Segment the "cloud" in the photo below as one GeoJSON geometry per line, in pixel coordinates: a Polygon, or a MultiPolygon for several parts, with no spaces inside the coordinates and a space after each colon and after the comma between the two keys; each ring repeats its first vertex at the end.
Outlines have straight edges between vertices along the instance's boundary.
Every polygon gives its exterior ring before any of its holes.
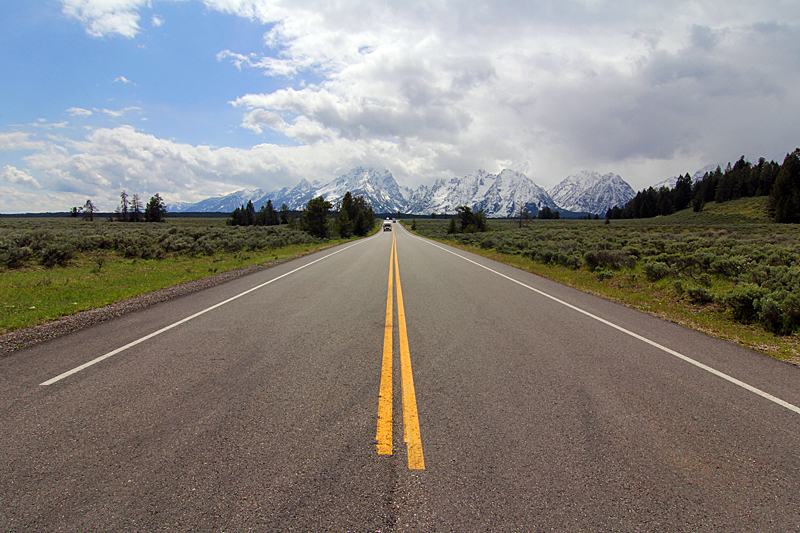
{"type": "Polygon", "coordinates": [[[119,76],[121,77],[118,77],[113,80],[116,84],[116,82],[121,82],[124,84],[128,84],[133,83],[132,81],[128,79],[123,76],[119,76]]]}
{"type": "Polygon", "coordinates": [[[31,134],[23,132],[7,132],[5,133],[0,133],[0,150],[12,151],[21,150],[44,150],[47,146],[45,142],[30,140],[31,134]]]}
{"type": "Polygon", "coordinates": [[[70,125],[68,122],[64,121],[56,123],[47,123],[45,119],[39,119],[37,122],[28,124],[29,126],[37,128],[53,130],[66,128],[70,125]]]}
{"type": "Polygon", "coordinates": [[[14,184],[20,184],[37,189],[41,189],[42,187],[33,177],[21,170],[20,170],[13,166],[9,165],[5,165],[0,175],[0,181],[5,181],[14,184]]]}
{"type": "Polygon", "coordinates": [[[131,106],[118,110],[102,109],[101,111],[108,116],[112,118],[120,118],[124,116],[127,112],[132,111],[141,111],[141,108],[137,106],[131,106]]]}
{"type": "Polygon", "coordinates": [[[164,24],[165,20],[157,15],[153,15],[151,21],[152,26],[155,27],[159,27],[164,24]]]}
{"type": "Polygon", "coordinates": [[[75,107],[73,107],[66,110],[65,112],[70,116],[87,117],[93,115],[92,111],[86,109],[75,107]]]}
{"type": "Polygon", "coordinates": [[[103,37],[115,34],[127,38],[133,38],[139,33],[140,29],[138,22],[140,18],[138,10],[149,4],[149,0],[62,0],[62,12],[68,17],[77,19],[83,24],[87,33],[94,37],[103,37]]]}
{"type": "Polygon", "coordinates": [[[40,190],[35,191],[21,190],[13,186],[3,186],[0,181],[0,213],[40,212],[62,212],[68,210],[70,206],[81,205],[85,202],[85,198],[74,197],[72,196],[66,197],[62,194],[56,194],[44,192],[40,190]]]}
{"type": "MultiPolygon", "coordinates": [[[[137,131],[128,125],[110,129],[96,129],[81,140],[55,139],[48,147],[24,158],[30,171],[47,190],[60,194],[73,203],[81,198],[90,198],[104,209],[112,209],[121,189],[147,198],[158,192],[168,201],[198,201],[205,198],[229,193],[246,187],[273,190],[288,185],[294,185],[302,179],[327,179],[343,174],[353,167],[362,164],[391,167],[398,179],[406,179],[417,170],[430,170],[431,156],[440,146],[402,146],[388,141],[368,140],[353,142],[336,139],[314,145],[286,146],[263,144],[247,149],[223,147],[196,146],[163,139],[137,131]]],[[[314,135],[313,125],[300,121],[292,127],[309,129],[304,135],[314,135]]],[[[59,210],[66,210],[71,204],[67,203],[59,210]]],[[[442,145],[443,154],[448,149],[442,145]]]]}
{"type": "MultiPolygon", "coordinates": [[[[231,38],[216,55],[217,61],[228,61],[239,70],[255,69],[271,79],[229,99],[241,115],[240,126],[260,137],[273,132],[285,138],[287,146],[262,145],[251,150],[214,149],[176,144],[148,165],[114,151],[106,163],[100,136],[85,140],[62,169],[76,184],[93,183],[90,173],[96,169],[122,176],[143,176],[174,171],[202,190],[265,184],[292,185],[295,178],[347,171],[349,162],[383,164],[409,185],[449,175],[462,175],[480,168],[495,172],[505,167],[521,171],[544,185],[553,185],[573,171],[588,168],[622,173],[637,188],[713,163],[725,163],[740,156],[780,158],[800,139],[800,126],[789,111],[800,101],[800,4],[728,0],[692,1],[476,0],[468,2],[404,2],[361,0],[333,3],[323,0],[202,0],[207,9],[244,18],[264,25],[263,47],[248,48],[231,38]],[[208,167],[177,164],[177,154],[192,154],[208,167]],[[264,170],[255,153],[281,172],[264,170]]],[[[64,14],[80,21],[90,35],[136,36],[140,15],[153,4],[148,0],[62,0],[64,14]]],[[[105,134],[125,137],[125,146],[134,146],[143,139],[116,127],[105,134]]],[[[123,111],[103,110],[118,119],[123,111]]]]}

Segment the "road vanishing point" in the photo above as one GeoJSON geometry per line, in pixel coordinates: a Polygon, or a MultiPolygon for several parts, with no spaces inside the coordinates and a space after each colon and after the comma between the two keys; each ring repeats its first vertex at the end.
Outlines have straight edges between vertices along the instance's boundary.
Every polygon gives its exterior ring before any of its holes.
{"type": "Polygon", "coordinates": [[[395,223],[394,230],[345,244],[27,348],[0,359],[0,532],[186,531],[411,532],[800,532],[800,368],[492,261],[411,234],[395,223]]]}

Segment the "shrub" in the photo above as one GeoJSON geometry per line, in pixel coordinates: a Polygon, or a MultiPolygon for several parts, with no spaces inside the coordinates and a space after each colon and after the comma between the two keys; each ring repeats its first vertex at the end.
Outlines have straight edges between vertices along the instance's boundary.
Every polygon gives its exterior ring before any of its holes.
{"type": "Polygon", "coordinates": [[[729,277],[734,278],[740,274],[745,268],[747,262],[746,258],[739,256],[721,256],[712,261],[710,267],[711,273],[715,273],[722,274],[729,277]]]}
{"type": "Polygon", "coordinates": [[[765,295],[765,290],[755,284],[744,282],[736,285],[725,297],[725,303],[731,309],[734,320],[744,323],[750,323],[756,318],[757,312],[757,302],[765,295]]]}
{"type": "Polygon", "coordinates": [[[650,281],[657,281],[672,274],[672,270],[666,263],[660,262],[650,262],[645,264],[642,269],[646,277],[650,281]]]}
{"type": "Polygon", "coordinates": [[[72,257],[74,250],[72,246],[68,243],[52,243],[41,251],[41,264],[47,267],[61,266],[65,266],[72,257]]]}
{"type": "Polygon", "coordinates": [[[784,316],[779,304],[771,296],[767,296],[756,302],[759,322],[763,325],[765,329],[774,333],[779,334],[783,333],[786,325],[784,321],[784,316]]]}
{"type": "Polygon", "coordinates": [[[614,271],[610,269],[606,268],[607,269],[597,270],[595,272],[596,277],[597,275],[598,280],[602,281],[613,278],[614,276],[614,271]]]}
{"type": "Polygon", "coordinates": [[[704,304],[712,303],[714,300],[714,295],[707,288],[702,286],[698,287],[693,286],[689,287],[685,290],[685,294],[692,303],[705,305],[704,304]]]}
{"type": "Polygon", "coordinates": [[[15,244],[11,244],[6,247],[0,247],[0,263],[11,269],[15,269],[20,267],[33,256],[33,252],[29,247],[25,246],[19,247],[15,244]]]}
{"type": "Polygon", "coordinates": [[[623,267],[633,268],[636,262],[636,258],[627,254],[626,252],[619,250],[606,250],[589,250],[584,255],[584,261],[589,269],[593,271],[598,268],[604,268],[617,270],[623,267]]]}

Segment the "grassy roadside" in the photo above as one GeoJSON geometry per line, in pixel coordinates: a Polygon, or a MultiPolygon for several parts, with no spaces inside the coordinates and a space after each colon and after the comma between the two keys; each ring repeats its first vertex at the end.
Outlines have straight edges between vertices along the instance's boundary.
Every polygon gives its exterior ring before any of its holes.
{"type": "Polygon", "coordinates": [[[37,265],[19,269],[3,271],[0,277],[0,334],[36,325],[81,311],[104,306],[127,298],[250,265],[285,261],[348,241],[344,240],[332,240],[321,243],[298,244],[273,249],[230,253],[222,252],[207,256],[176,255],[162,259],[125,258],[122,253],[106,251],[83,252],[73,259],[68,266],[52,268],[37,265]]]}
{"type": "MultiPolygon", "coordinates": [[[[419,233],[423,236],[521,269],[650,314],[734,343],[761,353],[796,364],[800,364],[800,340],[797,333],[783,336],[773,334],[757,324],[744,324],[734,321],[725,306],[715,303],[699,305],[691,303],[677,293],[675,279],[664,279],[650,282],[643,273],[641,265],[619,272],[607,279],[585,268],[576,269],[552,264],[544,264],[524,255],[500,252],[497,248],[488,248],[455,242],[450,239],[419,233]]],[[[724,280],[715,279],[713,290],[725,293],[733,284],[724,280]]],[[[404,221],[404,225],[410,229],[411,221],[404,221]]]]}

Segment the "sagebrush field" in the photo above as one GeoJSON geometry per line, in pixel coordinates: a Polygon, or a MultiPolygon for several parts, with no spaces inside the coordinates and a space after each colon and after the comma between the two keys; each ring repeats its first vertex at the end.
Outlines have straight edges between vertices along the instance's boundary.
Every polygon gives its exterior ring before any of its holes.
{"type": "Polygon", "coordinates": [[[743,199],[701,216],[688,210],[669,217],[641,220],[590,221],[586,220],[525,221],[522,228],[513,220],[489,220],[489,232],[447,234],[449,220],[415,220],[416,231],[422,235],[448,241],[485,255],[690,326],[770,354],[793,360],[799,356],[797,332],[800,327],[800,229],[797,225],[766,223],[760,219],[759,199],[743,199]]]}
{"type": "Polygon", "coordinates": [[[161,224],[108,222],[98,218],[92,222],[67,217],[63,218],[0,218],[0,333],[41,323],[83,310],[101,306],[130,297],[244,266],[293,257],[340,241],[316,239],[292,226],[251,227],[229,226],[224,218],[172,218],[161,224]]]}

